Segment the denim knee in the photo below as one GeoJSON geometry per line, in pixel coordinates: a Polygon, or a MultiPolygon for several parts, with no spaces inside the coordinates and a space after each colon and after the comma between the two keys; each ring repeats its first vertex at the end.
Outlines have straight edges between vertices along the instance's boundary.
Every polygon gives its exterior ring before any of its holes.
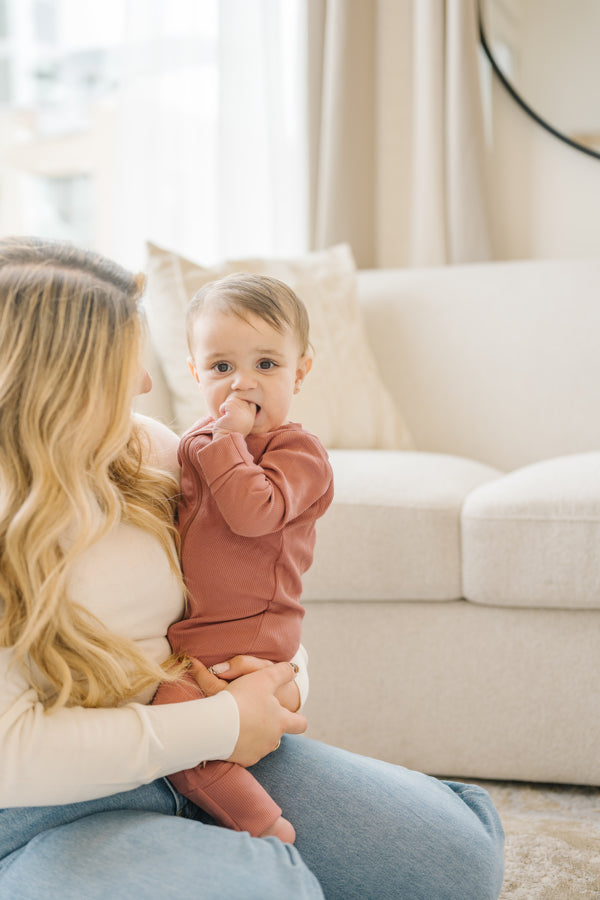
{"type": "Polygon", "coordinates": [[[452,782],[444,782],[473,813],[472,819],[464,823],[462,858],[462,884],[457,893],[457,900],[464,897],[479,897],[483,900],[497,900],[501,890],[504,876],[504,830],[499,816],[487,791],[478,785],[452,782]]]}

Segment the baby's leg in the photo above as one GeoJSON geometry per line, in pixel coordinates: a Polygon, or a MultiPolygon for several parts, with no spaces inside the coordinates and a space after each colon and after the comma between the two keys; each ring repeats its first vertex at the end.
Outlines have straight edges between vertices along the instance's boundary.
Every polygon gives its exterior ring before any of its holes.
{"type": "Polygon", "coordinates": [[[283,842],[294,844],[296,836],[295,830],[290,822],[283,817],[280,816],[271,827],[261,833],[260,837],[265,837],[274,836],[278,838],[283,842]]]}
{"type": "Polygon", "coordinates": [[[237,831],[246,831],[256,837],[276,836],[284,842],[293,843],[295,839],[295,832],[291,824],[282,817],[280,808],[247,769],[232,763],[220,761],[211,761],[206,764],[168,776],[171,782],[178,791],[207,812],[220,824],[237,831]]]}
{"type": "Polygon", "coordinates": [[[162,682],[159,687],[152,701],[153,704],[166,704],[175,703],[204,698],[205,696],[197,682],[193,677],[185,673],[182,677],[173,682],[162,682]]]}
{"type": "MultiPolygon", "coordinates": [[[[260,837],[275,836],[286,843],[294,843],[295,831],[291,824],[281,816],[281,809],[246,769],[235,764],[219,761],[210,761],[205,764],[168,776],[171,782],[178,791],[208,813],[220,824],[238,831],[248,831],[251,835],[260,837]]],[[[182,702],[203,696],[195,679],[188,675],[172,683],[165,682],[160,685],[153,702],[159,704],[182,702]]]]}

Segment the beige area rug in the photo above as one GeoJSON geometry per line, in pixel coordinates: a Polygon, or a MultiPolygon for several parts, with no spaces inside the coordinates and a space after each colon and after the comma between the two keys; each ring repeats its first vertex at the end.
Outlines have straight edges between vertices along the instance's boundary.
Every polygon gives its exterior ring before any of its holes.
{"type": "Polygon", "coordinates": [[[557,785],[540,785],[505,782],[477,781],[490,792],[502,820],[506,835],[505,866],[505,878],[500,900],[588,900],[600,897],[600,788],[557,785]]]}

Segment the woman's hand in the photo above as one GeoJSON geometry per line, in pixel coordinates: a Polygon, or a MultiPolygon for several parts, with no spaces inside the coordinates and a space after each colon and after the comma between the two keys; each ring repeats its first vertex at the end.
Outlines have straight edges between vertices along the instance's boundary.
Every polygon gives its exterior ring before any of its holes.
{"type": "Polygon", "coordinates": [[[278,747],[282,733],[301,734],[307,729],[306,719],[299,713],[291,712],[283,707],[277,698],[277,691],[290,682],[296,675],[290,663],[283,662],[271,665],[235,680],[227,688],[235,697],[240,714],[240,735],[233,753],[228,760],[245,766],[252,765],[264,756],[278,747]]]}
{"type": "Polygon", "coordinates": [[[240,732],[236,746],[228,760],[244,766],[251,766],[264,756],[276,749],[283,733],[301,734],[307,729],[306,719],[300,714],[288,710],[282,706],[277,697],[277,692],[292,682],[295,676],[295,668],[289,663],[267,663],[256,671],[238,678],[230,684],[226,683],[194,659],[190,672],[208,697],[224,689],[231,692],[237,703],[240,719],[240,732]]]}
{"type": "MultiPolygon", "coordinates": [[[[231,682],[240,677],[273,665],[271,661],[248,655],[238,655],[227,661],[211,667],[210,671],[227,682],[231,682]]],[[[292,712],[297,712],[301,704],[301,698],[299,689],[294,679],[277,690],[276,696],[282,706],[292,712]]],[[[295,664],[290,663],[296,674],[298,670],[295,664]]]]}

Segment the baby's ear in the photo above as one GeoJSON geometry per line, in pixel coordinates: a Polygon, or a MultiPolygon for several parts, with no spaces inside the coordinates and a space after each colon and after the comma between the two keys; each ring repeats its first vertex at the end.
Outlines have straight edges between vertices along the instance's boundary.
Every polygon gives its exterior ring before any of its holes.
{"type": "Polygon", "coordinates": [[[192,375],[198,384],[199,383],[199,379],[197,370],[193,359],[190,355],[187,360],[188,367],[192,375]]]}
{"type": "Polygon", "coordinates": [[[299,392],[305,377],[311,370],[313,362],[313,357],[307,354],[300,358],[296,372],[294,391],[295,394],[299,392]]]}

